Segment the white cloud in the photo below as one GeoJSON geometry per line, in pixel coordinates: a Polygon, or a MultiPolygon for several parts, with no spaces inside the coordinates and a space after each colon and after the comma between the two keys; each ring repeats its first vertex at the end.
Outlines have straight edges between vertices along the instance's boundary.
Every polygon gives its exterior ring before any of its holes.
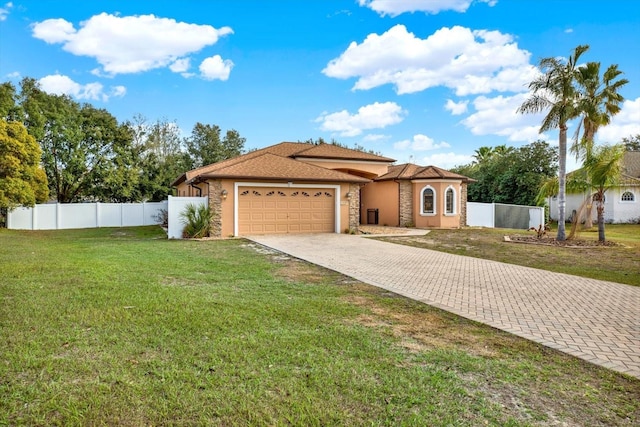
{"type": "Polygon", "coordinates": [[[463,165],[471,163],[473,161],[473,157],[471,155],[467,155],[457,154],[453,152],[447,153],[438,153],[428,156],[423,157],[420,164],[424,166],[428,166],[433,165],[445,169],[449,169],[455,166],[463,165]]]}
{"type": "Polygon", "coordinates": [[[172,72],[177,73],[183,73],[189,70],[190,66],[190,59],[188,58],[180,58],[182,59],[178,59],[172,63],[169,67],[172,72]]]}
{"type": "Polygon", "coordinates": [[[460,115],[466,113],[468,109],[468,102],[470,101],[461,101],[456,103],[450,99],[448,99],[445,105],[445,110],[450,111],[452,115],[460,115]]]}
{"type": "Polygon", "coordinates": [[[226,81],[229,77],[231,70],[234,65],[231,60],[223,60],[220,55],[215,55],[215,56],[207,58],[202,62],[199,68],[201,73],[202,78],[209,80],[220,79],[218,80],[226,81]]]}
{"type": "Polygon", "coordinates": [[[634,100],[627,100],[622,104],[620,112],[616,115],[612,117],[610,124],[599,129],[596,138],[599,141],[613,144],[621,142],[622,138],[640,134],[640,96],[634,100]]]}
{"type": "Polygon", "coordinates": [[[402,122],[407,112],[394,102],[388,102],[382,103],[377,102],[358,108],[358,112],[352,115],[346,110],[333,113],[323,112],[315,121],[322,123],[320,128],[324,131],[328,131],[337,133],[341,136],[350,137],[362,134],[363,130],[374,129],[379,129],[402,122]]]}
{"type": "Polygon", "coordinates": [[[8,2],[2,7],[0,7],[0,22],[6,20],[8,15],[13,7],[13,3],[12,2],[8,2]]]}
{"type": "Polygon", "coordinates": [[[21,76],[20,72],[16,71],[9,73],[6,76],[10,79],[17,79],[21,77],[21,76]]]}
{"type": "Polygon", "coordinates": [[[123,86],[113,86],[109,92],[105,92],[104,87],[101,83],[97,82],[90,83],[83,85],[76,82],[67,76],[58,74],[46,76],[38,80],[39,85],[44,91],[52,94],[61,95],[63,94],[71,96],[79,100],[100,100],[106,102],[112,97],[123,97],[126,93],[126,88],[123,86]]]}
{"type": "Polygon", "coordinates": [[[507,137],[509,141],[531,142],[540,139],[545,139],[546,135],[538,133],[544,114],[521,114],[516,111],[528,96],[527,92],[511,96],[498,96],[490,98],[483,96],[478,97],[472,102],[476,111],[460,122],[475,135],[496,135],[507,137]]]}
{"type": "MultiPolygon", "coordinates": [[[[472,0],[359,0],[359,5],[367,7],[373,10],[382,16],[389,15],[393,17],[406,12],[423,12],[429,14],[436,14],[442,11],[452,10],[458,12],[465,12],[473,2],[472,0]]],[[[480,0],[480,2],[488,3],[490,6],[494,6],[498,0],[480,0]]]]}
{"type": "Polygon", "coordinates": [[[413,136],[412,140],[404,140],[394,143],[394,149],[399,150],[403,150],[410,149],[414,151],[425,151],[438,149],[443,148],[449,148],[450,146],[448,143],[443,141],[439,143],[435,143],[433,139],[425,135],[421,134],[418,134],[413,136]]]}
{"type": "Polygon", "coordinates": [[[110,75],[142,72],[171,65],[191,54],[216,43],[220,37],[233,33],[232,29],[228,27],[217,29],[209,25],[190,24],[152,15],[128,16],[123,17],[102,13],[80,23],[80,28],[76,30],[71,23],[63,19],[49,19],[33,25],[33,36],[50,44],[61,43],[64,50],[78,56],[94,57],[102,67],[103,71],[110,75]]]}
{"type": "Polygon", "coordinates": [[[443,86],[453,89],[458,96],[473,94],[489,93],[495,90],[521,92],[535,75],[536,68],[529,63],[530,55],[528,51],[519,49],[512,36],[495,31],[473,30],[459,26],[441,28],[425,39],[418,38],[402,25],[396,25],[381,35],[371,34],[361,43],[352,42],[344,53],[329,62],[322,72],[329,77],[344,79],[357,77],[353,90],[366,90],[387,84],[395,85],[397,93],[401,94],[418,92],[432,87],[443,86]]]}

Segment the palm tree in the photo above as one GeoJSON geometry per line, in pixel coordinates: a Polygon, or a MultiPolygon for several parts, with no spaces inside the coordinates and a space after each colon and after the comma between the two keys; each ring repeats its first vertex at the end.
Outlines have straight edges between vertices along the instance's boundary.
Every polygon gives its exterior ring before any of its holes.
{"type": "Polygon", "coordinates": [[[580,45],[575,48],[571,56],[566,61],[553,57],[541,59],[539,66],[542,74],[532,81],[528,86],[532,93],[530,97],[517,109],[518,113],[536,113],[549,110],[542,122],[539,132],[544,132],[554,128],[559,128],[559,162],[558,185],[558,227],[557,240],[562,241],[566,239],[565,230],[566,184],[567,122],[580,116],[577,106],[578,92],[575,85],[576,77],[576,65],[581,55],[589,49],[589,45],[580,45]]]}
{"type": "MultiPolygon", "coordinates": [[[[600,62],[590,62],[577,68],[576,79],[580,96],[578,107],[582,116],[581,123],[577,130],[571,150],[578,158],[584,161],[591,156],[594,145],[594,139],[599,127],[609,125],[612,116],[618,113],[621,109],[620,104],[624,101],[624,97],[618,92],[620,88],[628,83],[627,79],[615,80],[622,74],[617,65],[610,65],[600,78],[600,62]],[[579,138],[580,127],[583,131],[583,137],[579,138]]],[[[591,221],[592,193],[588,194],[586,201],[588,208],[585,227],[591,227],[591,221]]]]}
{"type": "Polygon", "coordinates": [[[576,80],[578,84],[580,95],[578,106],[582,116],[581,126],[583,130],[583,138],[577,139],[578,131],[571,150],[578,156],[585,156],[593,147],[595,135],[600,127],[608,125],[612,117],[621,111],[620,104],[624,101],[624,97],[617,91],[628,83],[627,79],[616,80],[623,72],[619,70],[617,64],[609,66],[600,78],[600,62],[590,62],[577,68],[576,80]]]}
{"type": "Polygon", "coordinates": [[[474,151],[475,154],[473,156],[477,164],[481,164],[485,162],[490,158],[492,157],[494,153],[494,149],[491,147],[486,146],[482,146],[474,151]]]}
{"type": "Polygon", "coordinates": [[[588,183],[592,189],[593,198],[596,202],[596,206],[598,227],[598,238],[600,242],[605,242],[605,226],[604,222],[605,200],[605,192],[610,188],[617,185],[621,170],[621,161],[625,152],[625,146],[621,144],[611,146],[605,146],[593,147],[584,161],[583,168],[588,183]]]}

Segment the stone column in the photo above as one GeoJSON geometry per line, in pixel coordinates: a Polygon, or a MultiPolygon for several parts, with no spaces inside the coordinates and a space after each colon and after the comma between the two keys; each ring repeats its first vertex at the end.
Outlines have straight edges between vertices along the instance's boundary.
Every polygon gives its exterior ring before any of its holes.
{"type": "Polygon", "coordinates": [[[415,222],[413,216],[414,209],[413,200],[413,184],[407,180],[401,180],[399,183],[399,225],[403,227],[415,227],[415,222]]]}
{"type": "Polygon", "coordinates": [[[467,227],[467,185],[469,184],[463,182],[461,185],[460,196],[460,227],[467,227]]]}
{"type": "Polygon", "coordinates": [[[208,199],[209,207],[212,214],[210,237],[222,237],[222,225],[221,221],[222,215],[222,200],[221,198],[222,184],[220,180],[212,180],[207,182],[209,190],[208,199]]]}
{"type": "Polygon", "coordinates": [[[351,193],[351,197],[348,201],[349,205],[349,231],[356,231],[360,224],[360,185],[352,182],[349,186],[349,193],[351,193]]]}

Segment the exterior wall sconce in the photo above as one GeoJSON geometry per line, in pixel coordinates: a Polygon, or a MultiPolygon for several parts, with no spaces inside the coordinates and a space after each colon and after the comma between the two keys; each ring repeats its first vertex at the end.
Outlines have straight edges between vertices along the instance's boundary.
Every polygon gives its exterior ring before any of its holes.
{"type": "Polygon", "coordinates": [[[346,195],[347,198],[350,199],[352,198],[353,194],[351,192],[347,192],[346,195]]]}
{"type": "Polygon", "coordinates": [[[228,195],[228,191],[225,189],[223,189],[220,194],[222,199],[222,200],[226,200],[226,199],[228,195]]]}

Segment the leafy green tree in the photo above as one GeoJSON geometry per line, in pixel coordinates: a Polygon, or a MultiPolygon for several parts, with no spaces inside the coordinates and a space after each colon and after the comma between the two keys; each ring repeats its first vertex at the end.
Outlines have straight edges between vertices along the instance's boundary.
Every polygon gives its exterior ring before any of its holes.
{"type": "Polygon", "coordinates": [[[494,154],[486,158],[480,163],[474,162],[470,164],[453,168],[452,171],[472,178],[477,181],[468,186],[468,200],[477,202],[490,203],[494,202],[523,205],[529,205],[538,204],[536,198],[539,187],[546,178],[555,174],[557,170],[557,149],[550,147],[545,141],[537,141],[516,149],[512,147],[495,149],[488,147],[494,154]]]}
{"type": "Polygon", "coordinates": [[[640,151],[640,134],[638,134],[634,136],[625,137],[622,139],[622,143],[625,147],[626,151],[640,151]]]}
{"type": "Polygon", "coordinates": [[[136,191],[137,197],[141,200],[159,201],[164,200],[173,193],[171,184],[176,177],[188,170],[193,169],[189,156],[184,150],[181,142],[180,131],[176,124],[165,119],[158,120],[152,124],[148,124],[146,117],[137,114],[128,125],[131,131],[135,149],[139,163],[139,178],[136,191]]]}
{"type": "Polygon", "coordinates": [[[18,95],[15,87],[9,81],[4,83],[0,84],[0,117],[8,121],[17,121],[22,122],[24,117],[22,109],[18,104],[18,95]]]}
{"type": "Polygon", "coordinates": [[[131,132],[126,125],[120,125],[108,111],[95,108],[89,104],[80,105],[67,96],[49,94],[41,90],[35,80],[27,78],[22,81],[19,99],[25,114],[25,124],[30,134],[34,136],[42,149],[42,163],[46,172],[51,192],[59,203],[67,203],[88,200],[111,201],[124,201],[135,200],[133,189],[136,185],[137,178],[131,132]]]}
{"type": "Polygon", "coordinates": [[[555,128],[559,128],[559,163],[558,180],[559,184],[558,201],[558,225],[557,240],[562,241],[566,240],[565,225],[566,192],[567,129],[569,121],[578,117],[580,112],[577,106],[578,92],[575,85],[577,64],[582,54],[590,48],[586,45],[580,45],[575,48],[572,54],[566,61],[555,57],[543,58],[539,64],[541,75],[534,79],[528,86],[532,94],[517,110],[521,113],[536,113],[547,111],[540,128],[541,133],[555,128]]]}
{"type": "Polygon", "coordinates": [[[221,140],[221,130],[219,126],[215,125],[203,124],[199,122],[194,125],[191,136],[185,139],[185,143],[187,151],[192,161],[193,168],[200,167],[238,156],[242,153],[246,139],[242,137],[236,130],[229,130],[221,140]]]}
{"type": "Polygon", "coordinates": [[[14,121],[10,122],[0,118],[0,208],[14,208],[18,206],[32,206],[36,203],[46,202],[48,198],[48,191],[46,174],[39,165],[41,154],[40,148],[33,137],[28,134],[26,128],[19,122],[14,121]]]}

